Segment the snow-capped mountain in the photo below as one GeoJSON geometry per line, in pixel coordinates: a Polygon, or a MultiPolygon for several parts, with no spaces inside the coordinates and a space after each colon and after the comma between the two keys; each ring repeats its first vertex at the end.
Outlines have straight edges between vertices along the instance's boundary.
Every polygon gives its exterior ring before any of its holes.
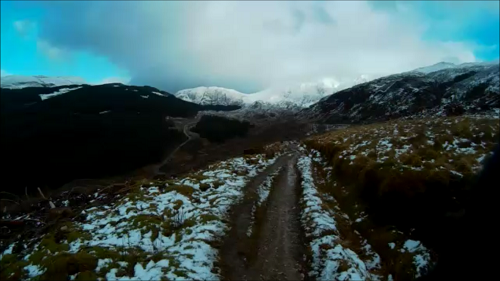
{"type": "Polygon", "coordinates": [[[433,65],[419,68],[418,68],[412,71],[426,74],[437,71],[450,68],[456,67],[457,65],[447,62],[440,62],[433,65]]]}
{"type": "Polygon", "coordinates": [[[235,105],[252,108],[275,107],[293,109],[297,109],[307,107],[317,102],[321,99],[343,89],[362,83],[369,81],[368,77],[364,75],[352,80],[340,80],[329,78],[314,82],[289,84],[287,85],[277,85],[259,92],[247,94],[239,92],[235,90],[218,87],[200,87],[182,90],[176,93],[176,96],[184,100],[204,105],[235,105]]]}
{"type": "Polygon", "coordinates": [[[499,66],[497,62],[471,63],[451,67],[447,66],[443,69],[426,73],[414,71],[383,77],[336,93],[326,98],[309,108],[301,111],[300,115],[330,123],[349,123],[378,121],[410,116],[418,116],[425,117],[459,113],[499,112],[500,104],[500,92],[499,88],[500,80],[499,66]]]}
{"type": "Polygon", "coordinates": [[[245,100],[246,94],[244,94],[235,90],[217,87],[199,87],[195,88],[182,90],[176,93],[176,97],[187,101],[203,105],[236,105],[241,106],[245,104],[245,100]]]}
{"type": "Polygon", "coordinates": [[[0,84],[1,88],[19,89],[29,87],[53,87],[69,85],[77,85],[88,84],[85,80],[79,77],[67,77],[61,76],[51,77],[39,75],[32,76],[14,75],[9,75],[0,78],[0,84]]]}

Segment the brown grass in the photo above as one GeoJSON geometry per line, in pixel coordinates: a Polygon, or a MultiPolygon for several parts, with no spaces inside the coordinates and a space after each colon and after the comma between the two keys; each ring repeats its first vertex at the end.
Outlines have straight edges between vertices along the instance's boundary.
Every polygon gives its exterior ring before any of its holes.
{"type": "Polygon", "coordinates": [[[387,243],[401,239],[408,239],[408,236],[400,237],[394,231],[394,226],[406,233],[415,228],[430,243],[436,243],[432,237],[446,220],[445,213],[467,207],[459,202],[466,202],[468,191],[472,188],[479,165],[477,158],[492,150],[498,139],[499,120],[454,117],[431,120],[397,121],[353,127],[310,138],[303,142],[310,148],[319,151],[333,168],[331,181],[324,186],[318,185],[320,191],[334,196],[342,210],[354,221],[363,211],[371,215],[367,218],[350,226],[336,218],[343,236],[349,241],[353,240],[349,235],[353,228],[359,231],[382,258],[385,275],[392,273],[394,280],[409,280],[414,274],[411,258],[389,248],[387,243]],[[388,149],[381,144],[387,141],[393,145],[388,149]],[[350,155],[357,155],[354,160],[350,160],[350,155]],[[332,182],[339,183],[332,187],[332,182]]]}

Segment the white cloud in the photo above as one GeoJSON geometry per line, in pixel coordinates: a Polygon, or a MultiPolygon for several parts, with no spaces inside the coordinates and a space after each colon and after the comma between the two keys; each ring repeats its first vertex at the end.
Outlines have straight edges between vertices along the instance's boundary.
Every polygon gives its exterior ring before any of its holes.
{"type": "Polygon", "coordinates": [[[119,83],[126,84],[130,82],[130,78],[128,77],[108,77],[94,84],[98,85],[112,83],[119,83]]]}
{"type": "Polygon", "coordinates": [[[42,40],[37,40],[37,50],[50,59],[55,60],[61,59],[65,56],[66,52],[60,48],[54,46],[50,43],[48,41],[42,40]]]}
{"type": "Polygon", "coordinates": [[[308,80],[320,77],[335,77],[339,79],[353,79],[363,74],[375,76],[405,71],[445,60],[464,62],[477,60],[473,54],[474,46],[464,42],[423,41],[423,33],[429,25],[404,5],[398,7],[405,16],[374,9],[368,2],[332,1],[317,3],[306,2],[232,1],[209,2],[173,1],[140,2],[112,2],[72,3],[70,7],[51,3],[51,9],[61,16],[41,24],[42,37],[57,46],[89,50],[107,57],[113,62],[127,70],[133,77],[131,82],[137,84],[150,84],[172,92],[185,87],[203,85],[225,86],[242,90],[249,88],[262,88],[274,83],[292,80],[308,80]],[[100,19],[106,19],[105,25],[100,19]]]}
{"type": "Polygon", "coordinates": [[[35,25],[32,21],[26,20],[18,20],[13,23],[13,25],[15,29],[18,33],[19,35],[24,37],[28,35],[28,34],[35,26],[35,25]]]}
{"type": "Polygon", "coordinates": [[[11,74],[6,71],[2,70],[0,70],[0,77],[6,76],[11,74]]]}

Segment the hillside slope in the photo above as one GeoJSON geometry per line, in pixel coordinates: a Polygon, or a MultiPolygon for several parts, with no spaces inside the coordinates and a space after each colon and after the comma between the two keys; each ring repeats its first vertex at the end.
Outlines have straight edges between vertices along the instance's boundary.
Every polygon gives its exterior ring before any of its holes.
{"type": "Polygon", "coordinates": [[[416,117],[453,115],[454,114],[473,113],[490,111],[498,113],[500,106],[500,96],[499,63],[479,63],[462,65],[429,73],[409,72],[385,77],[338,92],[302,111],[301,115],[307,118],[328,123],[346,123],[373,122],[393,119],[410,116],[416,117]]]}
{"type": "Polygon", "coordinates": [[[89,178],[113,175],[129,171],[161,160],[164,154],[185,140],[184,133],[176,129],[171,121],[166,121],[165,116],[175,117],[192,118],[201,110],[213,109],[228,110],[238,107],[212,106],[203,106],[181,100],[172,95],[150,87],[136,87],[117,84],[98,85],[68,86],[49,88],[0,89],[1,106],[2,163],[5,168],[4,184],[2,190],[17,193],[22,193],[27,185],[29,191],[36,187],[53,188],[77,178],[89,178]],[[30,173],[30,177],[22,176],[30,173]]]}

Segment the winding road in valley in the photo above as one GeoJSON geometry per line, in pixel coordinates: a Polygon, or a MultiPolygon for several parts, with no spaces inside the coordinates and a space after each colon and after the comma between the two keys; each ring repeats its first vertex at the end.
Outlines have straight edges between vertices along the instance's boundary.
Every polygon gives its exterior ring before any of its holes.
{"type": "Polygon", "coordinates": [[[193,127],[198,123],[201,118],[202,114],[197,114],[194,120],[184,124],[183,129],[182,129],[187,138],[184,142],[179,145],[161,162],[154,167],[154,175],[162,174],[162,172],[160,172],[160,168],[167,164],[173,157],[179,149],[180,149],[191,140],[199,137],[199,135],[190,131],[192,127],[193,127]]]}

